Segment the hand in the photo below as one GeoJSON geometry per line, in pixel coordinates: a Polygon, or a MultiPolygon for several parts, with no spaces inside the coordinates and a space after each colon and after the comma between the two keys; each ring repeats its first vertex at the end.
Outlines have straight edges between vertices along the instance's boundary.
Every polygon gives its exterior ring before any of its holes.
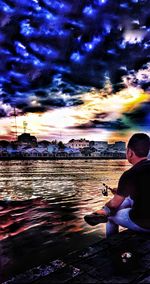
{"type": "Polygon", "coordinates": [[[112,194],[116,194],[117,192],[117,188],[109,188],[112,193],[112,194]]]}
{"type": "Polygon", "coordinates": [[[117,188],[112,188],[107,185],[104,183],[103,182],[103,186],[106,188],[102,190],[102,192],[104,196],[108,196],[108,191],[109,189],[112,193],[113,194],[115,195],[117,192],[117,188]]]}

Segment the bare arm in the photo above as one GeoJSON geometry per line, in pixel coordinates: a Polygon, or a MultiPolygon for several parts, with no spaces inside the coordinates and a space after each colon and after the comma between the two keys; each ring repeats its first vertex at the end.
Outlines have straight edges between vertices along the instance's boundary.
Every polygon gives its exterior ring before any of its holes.
{"type": "Polygon", "coordinates": [[[115,194],[113,198],[105,204],[108,208],[112,209],[116,209],[121,205],[125,198],[126,197],[121,196],[117,194],[115,194]]]}

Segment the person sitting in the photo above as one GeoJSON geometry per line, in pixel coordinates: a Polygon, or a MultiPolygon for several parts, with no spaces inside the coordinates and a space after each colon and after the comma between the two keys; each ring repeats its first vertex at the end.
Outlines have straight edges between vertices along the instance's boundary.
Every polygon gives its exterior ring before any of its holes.
{"type": "Polygon", "coordinates": [[[91,225],[95,225],[106,222],[106,237],[108,237],[119,232],[119,226],[121,226],[134,231],[141,232],[150,232],[150,170],[150,160],[148,160],[148,156],[150,148],[150,138],[147,134],[143,133],[135,133],[130,139],[127,146],[126,156],[128,161],[132,164],[131,168],[123,173],[119,181],[117,189],[113,189],[114,197],[109,201],[105,205],[102,209],[92,214],[84,216],[84,218],[87,223],[91,225]]]}

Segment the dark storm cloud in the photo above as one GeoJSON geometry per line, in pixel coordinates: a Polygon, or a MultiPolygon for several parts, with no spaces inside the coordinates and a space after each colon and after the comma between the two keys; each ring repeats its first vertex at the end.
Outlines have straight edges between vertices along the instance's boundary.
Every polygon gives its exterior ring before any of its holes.
{"type": "Polygon", "coordinates": [[[136,125],[140,127],[147,128],[149,128],[150,126],[150,102],[145,103],[141,104],[141,106],[131,113],[129,113],[125,114],[125,116],[132,125],[136,125]]]}
{"type": "MultiPolygon", "coordinates": [[[[3,91],[0,97],[3,101],[21,108],[24,112],[33,110],[32,100],[33,94],[36,98],[35,110],[39,110],[44,111],[52,107],[70,106],[82,103],[79,97],[75,98],[76,94],[75,90],[77,85],[77,93],[84,92],[83,88],[78,87],[80,85],[102,87],[106,73],[109,75],[116,91],[122,87],[121,83],[122,77],[128,75],[131,70],[136,73],[141,68],[149,61],[150,38],[149,34],[150,24],[150,19],[149,14],[150,4],[149,0],[122,0],[118,1],[110,0],[43,0],[10,0],[8,1],[0,0],[0,87],[3,91]],[[58,86],[54,79],[57,74],[62,74],[62,86],[58,86]],[[72,81],[72,87],[70,82],[67,84],[67,80],[72,81]]],[[[142,82],[142,87],[145,89],[149,88],[147,83],[142,82]]]]}
{"type": "MultiPolygon", "coordinates": [[[[40,82],[38,86],[35,87],[37,88],[27,92],[27,91],[22,94],[22,92],[18,91],[16,93],[12,92],[12,94],[10,88],[9,90],[9,94],[5,92],[6,93],[1,93],[1,97],[3,98],[3,102],[6,104],[11,104],[9,105],[15,106],[23,112],[21,113],[34,112],[45,112],[51,109],[62,107],[67,107],[80,105],[83,103],[82,100],[82,93],[89,91],[91,89],[88,87],[86,87],[67,82],[65,82],[60,74],[56,75],[54,75],[50,85],[44,88],[43,83],[44,82],[40,82]]],[[[7,111],[6,114],[7,116],[7,111]]]]}
{"type": "Polygon", "coordinates": [[[108,117],[109,115],[110,114],[106,112],[106,114],[104,111],[103,113],[97,114],[95,116],[96,119],[104,119],[108,117]]]}
{"type": "Polygon", "coordinates": [[[94,120],[84,124],[78,125],[74,127],[70,127],[68,128],[79,129],[96,129],[94,128],[100,129],[104,129],[112,131],[113,130],[125,130],[131,128],[126,124],[120,119],[119,119],[115,121],[104,121],[94,120]]]}
{"type": "Polygon", "coordinates": [[[5,109],[0,108],[0,118],[5,117],[7,115],[5,111],[3,110],[5,109]]]}
{"type": "Polygon", "coordinates": [[[44,112],[49,110],[50,109],[65,107],[75,106],[79,105],[83,103],[81,97],[82,93],[91,90],[87,87],[79,86],[80,85],[77,86],[72,83],[68,83],[63,80],[62,81],[62,76],[59,74],[53,77],[51,84],[49,87],[40,89],[40,88],[36,89],[29,93],[26,93],[24,97],[20,100],[19,96],[16,97],[16,107],[21,108],[23,113],[32,112],[44,112]]]}
{"type": "Polygon", "coordinates": [[[27,106],[23,108],[24,112],[25,113],[26,112],[35,113],[39,112],[37,113],[42,113],[46,111],[47,111],[48,108],[43,106],[27,106]]]}

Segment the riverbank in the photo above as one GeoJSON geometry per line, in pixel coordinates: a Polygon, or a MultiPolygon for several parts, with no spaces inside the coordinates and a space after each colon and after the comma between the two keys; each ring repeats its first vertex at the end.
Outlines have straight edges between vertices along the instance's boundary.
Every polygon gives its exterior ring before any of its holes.
{"type": "Polygon", "coordinates": [[[16,161],[23,160],[40,160],[38,161],[42,160],[46,161],[47,160],[57,160],[55,161],[60,160],[126,160],[126,157],[90,157],[86,156],[88,157],[33,157],[35,158],[31,157],[0,157],[0,161],[9,161],[18,160],[16,161]]]}
{"type": "Polygon", "coordinates": [[[27,270],[4,283],[11,284],[29,283],[37,284],[58,283],[129,283],[149,283],[150,279],[150,244],[149,235],[143,234],[138,234],[126,230],[121,233],[110,238],[102,240],[83,250],[73,252],[63,257],[27,270]],[[123,256],[127,251],[131,257],[126,260],[123,256]]]}

